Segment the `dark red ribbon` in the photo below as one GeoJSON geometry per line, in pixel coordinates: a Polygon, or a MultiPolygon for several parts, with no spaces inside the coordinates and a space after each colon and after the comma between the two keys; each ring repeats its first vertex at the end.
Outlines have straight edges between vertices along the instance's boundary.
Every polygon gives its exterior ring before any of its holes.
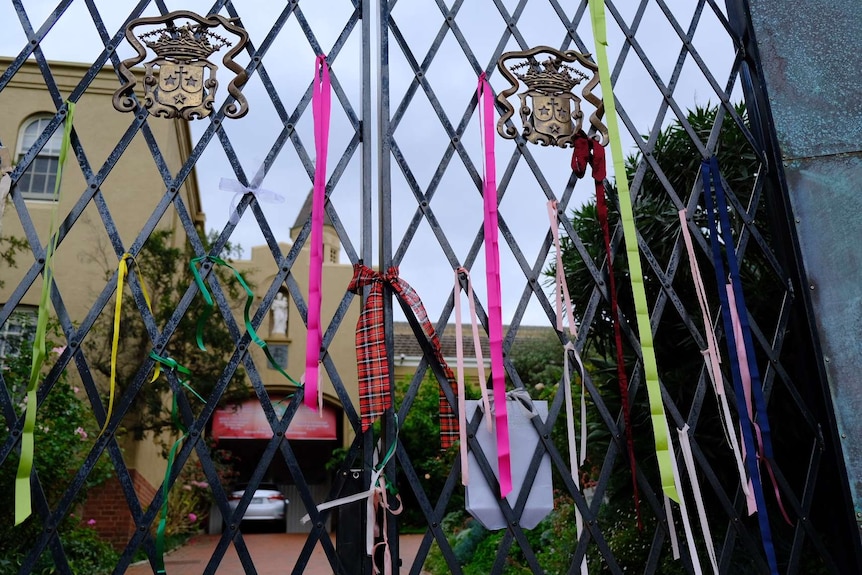
{"type": "Polygon", "coordinates": [[[596,204],[597,214],[602,231],[607,261],[612,325],[613,325],[616,351],[617,371],[625,429],[628,456],[630,465],[636,514],[639,530],[643,527],[640,507],[630,410],[628,387],[621,328],[618,318],[618,304],[611,248],[607,205],[603,183],[607,176],[605,148],[597,141],[582,133],[575,140],[571,167],[577,177],[582,178],[585,174],[587,164],[592,166],[592,176],[595,182],[596,204]]]}
{"type": "MultiPolygon", "coordinates": [[[[391,406],[391,377],[385,341],[385,328],[383,311],[384,288],[388,286],[400,300],[409,306],[420,325],[434,352],[434,359],[440,364],[454,393],[457,388],[454,375],[444,359],[438,337],[419,296],[411,286],[398,277],[398,267],[390,267],[384,275],[362,264],[354,264],[354,275],[348,287],[349,291],[360,294],[364,286],[371,286],[358,321],[356,331],[356,345],[361,419],[363,433],[391,406]]],[[[458,440],[458,420],[441,387],[439,396],[441,448],[448,449],[458,440]]]]}

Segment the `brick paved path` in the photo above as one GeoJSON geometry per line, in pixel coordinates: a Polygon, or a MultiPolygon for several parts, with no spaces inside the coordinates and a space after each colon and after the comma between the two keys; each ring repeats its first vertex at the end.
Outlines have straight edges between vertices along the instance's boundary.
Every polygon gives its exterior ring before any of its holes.
{"type": "MultiPolygon", "coordinates": [[[[281,575],[291,572],[295,559],[299,554],[306,541],[306,534],[251,534],[243,535],[258,575],[281,575]]],[[[210,558],[219,539],[218,535],[203,535],[193,537],[185,546],[172,552],[165,557],[165,564],[167,575],[201,575],[210,558]]],[[[403,563],[401,573],[408,573],[421,541],[423,535],[403,535],[400,539],[400,546],[403,563]]],[[[331,575],[332,571],[321,546],[317,544],[303,575],[331,575]]],[[[230,545],[227,552],[223,558],[217,573],[225,575],[240,575],[244,573],[234,546],[230,545]]],[[[131,566],[126,572],[129,575],[152,575],[152,569],[148,563],[131,566]]]]}

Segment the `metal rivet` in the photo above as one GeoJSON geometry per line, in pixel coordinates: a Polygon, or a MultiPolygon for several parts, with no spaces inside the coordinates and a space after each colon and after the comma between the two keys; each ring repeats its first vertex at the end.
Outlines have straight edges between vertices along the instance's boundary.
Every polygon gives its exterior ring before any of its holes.
{"type": "Polygon", "coordinates": [[[824,360],[826,363],[829,363],[830,361],[831,360],[827,357],[825,357],[824,360]]]}
{"type": "Polygon", "coordinates": [[[245,344],[241,344],[239,347],[240,352],[241,351],[245,351],[246,350],[246,346],[245,344]]]}
{"type": "Polygon", "coordinates": [[[546,433],[547,434],[543,434],[543,437],[544,439],[548,439],[549,437],[550,436],[546,433]]]}
{"type": "Polygon", "coordinates": [[[106,51],[108,52],[112,52],[114,49],[114,47],[109,45],[109,46],[106,47],[106,51]]]}
{"type": "Polygon", "coordinates": [[[422,201],[421,203],[421,207],[426,208],[428,205],[427,201],[422,201]]]}
{"type": "Polygon", "coordinates": [[[474,434],[470,433],[469,435],[468,433],[468,438],[472,439],[474,438],[474,434]]]}
{"type": "Polygon", "coordinates": [[[45,263],[45,259],[43,258],[39,258],[38,261],[38,263],[43,264],[45,263]]]}
{"type": "Polygon", "coordinates": [[[424,75],[423,70],[422,72],[421,70],[416,72],[416,77],[418,78],[422,78],[424,75]]]}
{"type": "Polygon", "coordinates": [[[517,520],[513,520],[511,523],[512,526],[514,527],[518,525],[518,521],[517,520]]]}
{"type": "Polygon", "coordinates": [[[177,191],[176,187],[171,186],[169,189],[170,192],[173,193],[177,191]]]}
{"type": "Polygon", "coordinates": [[[317,522],[316,527],[319,529],[323,527],[323,526],[322,522],[317,522]]]}
{"type": "Polygon", "coordinates": [[[454,17],[450,15],[446,17],[447,22],[452,22],[454,21],[454,17]]]}
{"type": "Polygon", "coordinates": [[[256,62],[259,62],[261,59],[261,57],[257,55],[252,59],[256,62]]]}
{"type": "Polygon", "coordinates": [[[93,183],[89,185],[90,189],[97,189],[97,184],[93,183]]]}
{"type": "Polygon", "coordinates": [[[283,431],[278,431],[277,434],[278,437],[282,437],[283,435],[283,431]]]}
{"type": "Polygon", "coordinates": [[[38,44],[38,41],[35,39],[31,40],[30,39],[30,44],[34,46],[38,44]]]}
{"type": "Polygon", "coordinates": [[[801,223],[801,219],[799,218],[795,218],[795,222],[797,223],[801,223]]]}
{"type": "Polygon", "coordinates": [[[53,527],[49,526],[44,530],[48,533],[54,532],[53,531],[53,527]]]}
{"type": "Polygon", "coordinates": [[[147,527],[143,525],[139,526],[139,531],[144,532],[147,530],[147,527]]]}
{"type": "Polygon", "coordinates": [[[138,120],[144,120],[145,116],[144,114],[139,114],[137,117],[138,120]]]}
{"type": "Polygon", "coordinates": [[[288,131],[289,129],[289,131],[294,129],[294,125],[291,123],[289,123],[285,126],[288,131]]]}
{"type": "Polygon", "coordinates": [[[196,437],[200,434],[199,433],[196,429],[195,431],[192,431],[191,434],[192,437],[196,437]]]}
{"type": "Polygon", "coordinates": [[[809,284],[809,289],[813,291],[815,288],[815,287],[812,283],[810,286],[809,284]]]}
{"type": "Polygon", "coordinates": [[[452,142],[455,144],[459,143],[460,140],[458,136],[454,136],[452,139],[452,142]]]}
{"type": "Polygon", "coordinates": [[[12,432],[12,434],[15,438],[16,437],[20,435],[20,430],[16,429],[15,428],[12,432]]]}
{"type": "Polygon", "coordinates": [[[78,346],[78,341],[76,340],[72,340],[70,343],[70,347],[74,348],[78,346]]]}
{"type": "Polygon", "coordinates": [[[286,272],[290,269],[286,266],[284,266],[283,268],[282,266],[282,271],[285,272],[286,272]]]}
{"type": "Polygon", "coordinates": [[[437,522],[433,522],[432,525],[433,528],[437,528],[438,527],[438,523],[437,522]]]}
{"type": "Polygon", "coordinates": [[[237,527],[236,524],[231,524],[230,526],[230,530],[236,530],[237,527]]]}

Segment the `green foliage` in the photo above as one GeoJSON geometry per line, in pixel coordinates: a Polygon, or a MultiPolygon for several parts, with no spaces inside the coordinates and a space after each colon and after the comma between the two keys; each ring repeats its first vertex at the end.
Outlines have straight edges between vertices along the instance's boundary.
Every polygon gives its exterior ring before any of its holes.
{"type": "MultiPolygon", "coordinates": [[[[131,268],[143,280],[151,298],[154,318],[160,329],[166,325],[189,286],[194,282],[188,263],[196,256],[188,243],[176,246],[169,230],[157,230],[151,235],[131,268]]],[[[234,343],[218,310],[214,310],[205,327],[206,353],[197,348],[195,337],[198,319],[204,311],[203,299],[199,295],[180,321],[164,353],[192,371],[191,386],[206,399],[224,369],[224,359],[234,351],[234,343]]],[[[126,288],[122,309],[121,330],[117,367],[117,398],[129,386],[152,347],[152,342],[144,326],[141,314],[126,288]]],[[[141,388],[122,424],[139,439],[150,430],[157,439],[160,433],[174,428],[171,418],[170,386],[166,377],[161,377],[152,383],[148,383],[141,388]]],[[[114,306],[109,304],[100,316],[84,343],[90,365],[99,377],[102,389],[107,391],[111,368],[110,356],[114,306]]],[[[214,273],[227,298],[238,310],[245,304],[245,294],[230,271],[216,266],[214,273]]],[[[243,371],[239,368],[231,381],[223,401],[242,400],[247,394],[243,371]]],[[[220,257],[229,262],[241,253],[238,246],[228,244],[220,257]]],[[[105,276],[110,277],[116,272],[116,264],[105,258],[105,276]]],[[[207,249],[216,238],[213,231],[210,236],[202,239],[207,249]]],[[[197,411],[203,406],[189,395],[192,408],[197,411]]]]}
{"type": "MultiPolygon", "coordinates": [[[[4,267],[11,268],[16,267],[16,256],[18,252],[26,249],[28,245],[25,239],[12,236],[0,236],[0,262],[4,267]]],[[[0,276],[0,288],[5,287],[5,282],[1,273],[0,276]]]]}
{"type": "MultiPolygon", "coordinates": [[[[79,391],[70,385],[64,371],[37,412],[34,467],[49,505],[53,507],[58,503],[92,447],[99,430],[88,406],[78,395],[79,391]]],[[[14,484],[18,461],[18,454],[12,452],[0,468],[0,573],[17,572],[17,565],[23,560],[25,552],[42,532],[41,520],[35,514],[18,526],[14,526],[14,484]]],[[[66,517],[57,529],[74,574],[109,573],[116,562],[117,555],[108,544],[100,540],[93,529],[82,524],[75,517],[66,517]]],[[[21,345],[19,355],[5,358],[2,363],[3,377],[12,396],[18,415],[22,414],[26,407],[25,395],[31,367],[32,347],[21,345]]],[[[76,503],[82,503],[88,490],[101,484],[111,476],[112,470],[108,458],[100,458],[79,493],[76,503]]],[[[37,564],[36,573],[54,573],[54,568],[50,553],[43,553],[37,564]]],[[[0,429],[0,442],[6,442],[9,431],[5,426],[0,429]]],[[[48,364],[60,350],[56,349],[49,353],[48,364]]],[[[50,350],[55,344],[49,341],[47,346],[50,350]]]]}
{"type": "MultiPolygon", "coordinates": [[[[167,536],[189,535],[200,532],[205,526],[213,501],[213,493],[208,484],[200,461],[195,457],[188,460],[180,472],[169,495],[168,516],[165,532],[167,536]]],[[[231,456],[229,452],[217,449],[216,442],[212,441],[210,445],[210,453],[222,485],[231,485],[236,478],[237,473],[233,469],[230,460],[231,456]]]]}

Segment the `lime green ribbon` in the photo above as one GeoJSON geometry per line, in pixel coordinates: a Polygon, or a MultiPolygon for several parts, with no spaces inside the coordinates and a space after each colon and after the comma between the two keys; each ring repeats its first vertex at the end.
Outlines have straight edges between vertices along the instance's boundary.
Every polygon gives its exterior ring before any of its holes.
{"type": "MultiPolygon", "coordinates": [[[[177,451],[188,436],[188,429],[183,423],[179,416],[177,398],[174,392],[172,403],[171,418],[174,426],[182,432],[181,436],[175,441],[170,450],[164,480],[162,486],[163,495],[159,523],[157,528],[155,549],[156,555],[156,573],[162,575],[166,573],[164,562],[165,540],[168,507],[169,485],[170,478],[177,451]]],[[[169,357],[163,357],[151,351],[149,356],[159,364],[176,373],[179,384],[199,399],[202,403],[206,404],[206,400],[191,387],[188,382],[191,377],[190,370],[169,357]]]]}
{"type": "Polygon", "coordinates": [[[621,144],[615,100],[612,88],[606,47],[607,37],[604,0],[589,1],[594,38],[596,43],[596,60],[598,65],[617,187],[619,196],[620,212],[630,273],[648,397],[661,483],[664,494],[679,503],[671,458],[672,446],[665,412],[662,400],[648,307],[645,291],[633,211],[621,144]]]}
{"type": "Polygon", "coordinates": [[[292,383],[297,386],[303,386],[287,373],[278,364],[271,354],[265,341],[259,337],[250,320],[250,310],[254,300],[254,294],[238,270],[222,259],[215,256],[208,255],[192,259],[190,265],[196,283],[205,301],[206,307],[199,319],[196,332],[196,339],[198,347],[203,351],[207,351],[203,342],[203,332],[206,321],[212,313],[214,305],[213,299],[198,269],[197,264],[203,261],[208,261],[231,270],[246,293],[246,301],[244,309],[244,320],[245,326],[254,343],[261,347],[271,365],[292,383]]]}
{"type": "MultiPolygon", "coordinates": [[[[389,448],[378,465],[374,467],[374,470],[379,473],[382,471],[394,455],[397,447],[400,429],[400,427],[397,413],[393,413],[394,418],[395,434],[394,440],[390,444],[389,448]]],[[[393,495],[398,495],[398,490],[394,483],[390,482],[386,482],[386,490],[393,495]]]]}
{"type": "Polygon", "coordinates": [[[66,101],[66,115],[55,183],[52,199],[53,203],[49,233],[49,240],[44,259],[43,280],[38,312],[35,337],[33,342],[31,371],[26,393],[27,403],[21,441],[21,451],[15,483],[15,525],[19,524],[29,517],[32,511],[31,502],[31,476],[33,467],[35,442],[34,435],[37,407],[37,389],[43,364],[47,355],[46,337],[49,308],[49,298],[53,275],[53,257],[56,250],[59,234],[55,233],[59,208],[60,190],[63,168],[69,151],[75,105],[72,101],[66,101]]]}

